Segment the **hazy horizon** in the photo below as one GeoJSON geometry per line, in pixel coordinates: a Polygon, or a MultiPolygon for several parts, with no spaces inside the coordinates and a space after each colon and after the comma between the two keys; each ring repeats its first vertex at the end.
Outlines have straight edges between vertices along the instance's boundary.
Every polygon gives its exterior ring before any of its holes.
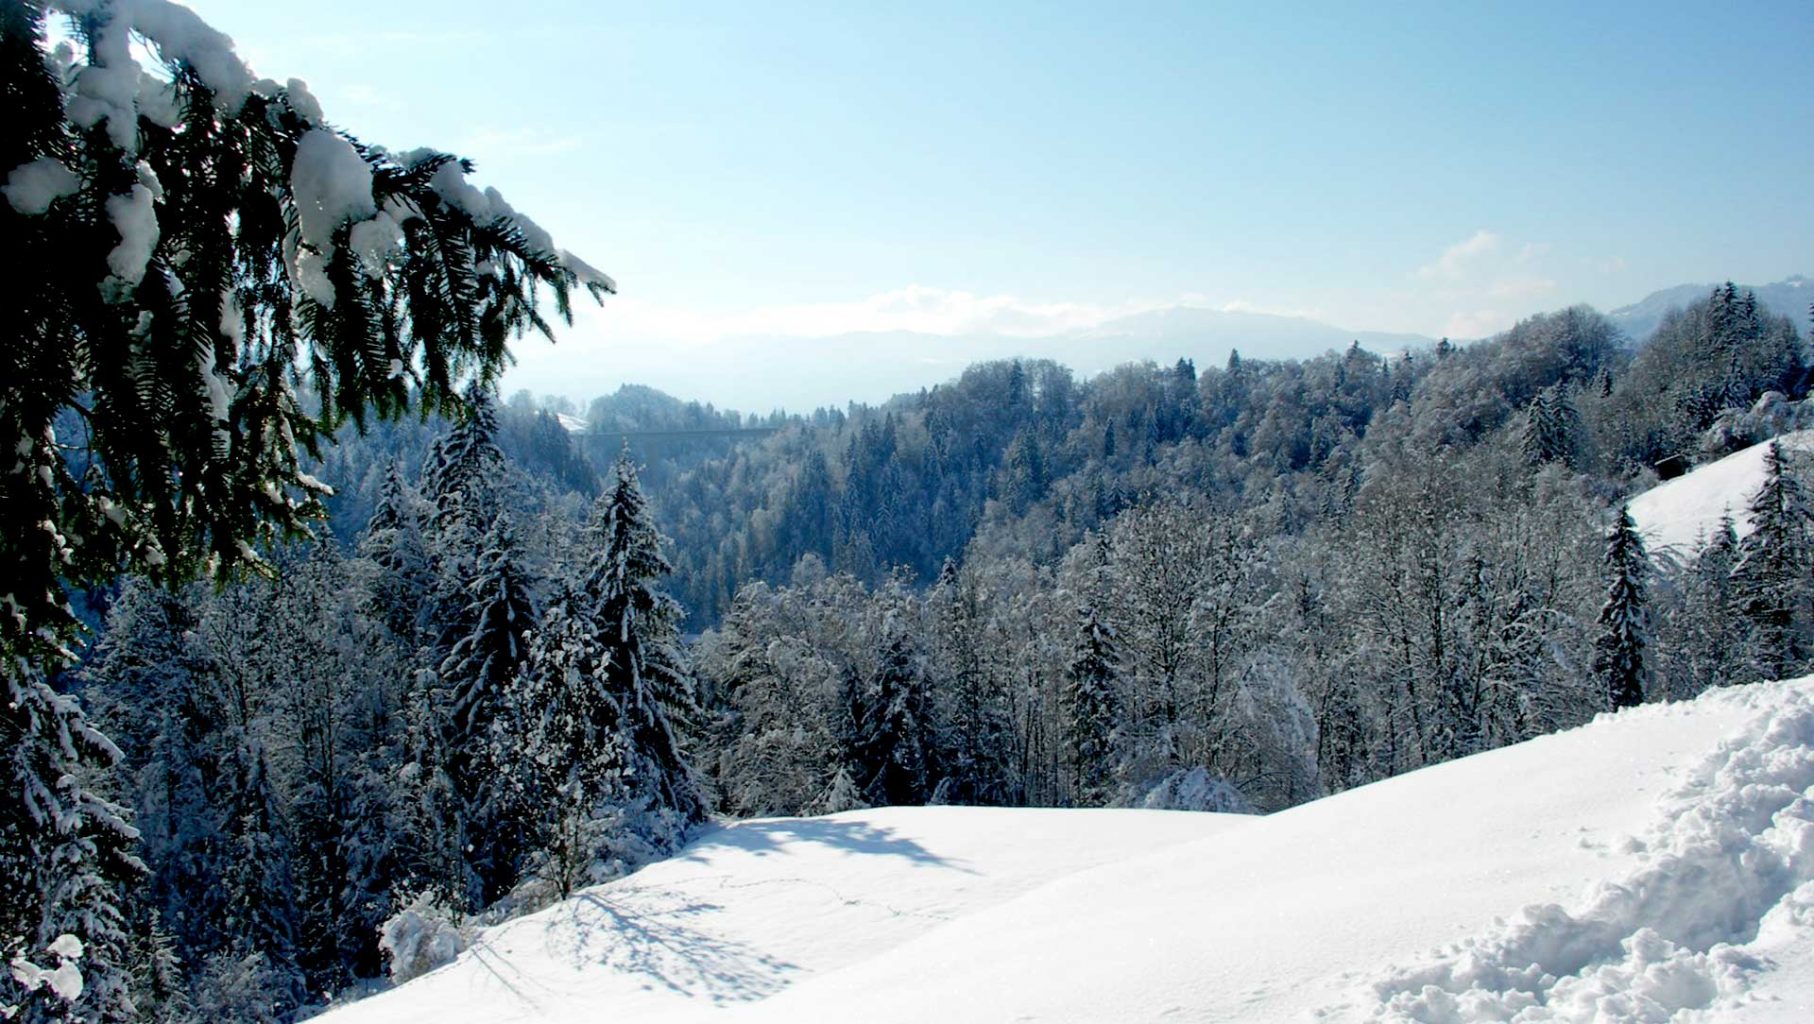
{"type": "Polygon", "coordinates": [[[1814,11],[1803,4],[1752,4],[1710,29],[1704,6],[1680,4],[1474,8],[1424,2],[1380,11],[1333,5],[1277,10],[1166,4],[1139,7],[929,4],[907,9],[802,4],[651,6],[565,2],[521,6],[502,19],[491,5],[438,3],[261,5],[195,0],[263,75],[308,80],[334,123],[387,148],[433,145],[475,158],[478,175],[622,286],[603,309],[586,309],[556,347],[527,339],[507,386],[591,394],[630,379],[748,409],[862,398],[861,353],[838,350],[793,392],[772,386],[805,340],[905,330],[951,339],[1047,336],[1176,305],[1304,316],[1341,329],[1469,338],[1490,335],[1533,313],[1584,302],[1606,311],[1683,282],[1770,281],[1814,269],[1814,198],[1802,180],[1814,159],[1814,75],[1804,54],[1814,11]],[[700,365],[737,349],[768,374],[700,365]]]}

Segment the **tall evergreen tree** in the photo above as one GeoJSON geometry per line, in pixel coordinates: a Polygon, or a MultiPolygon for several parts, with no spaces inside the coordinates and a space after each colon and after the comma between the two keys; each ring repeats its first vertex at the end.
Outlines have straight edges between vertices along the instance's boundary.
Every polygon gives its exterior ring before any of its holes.
{"type": "Polygon", "coordinates": [[[442,721],[444,764],[457,805],[454,811],[464,854],[466,897],[472,906],[483,907],[497,899],[514,883],[521,846],[508,820],[499,813],[497,779],[491,770],[492,728],[504,705],[507,692],[527,658],[527,636],[536,623],[529,579],[520,564],[508,515],[500,510],[484,537],[479,554],[463,589],[468,600],[463,618],[465,626],[438,667],[438,675],[445,694],[445,716],[442,721]]]}
{"type": "Polygon", "coordinates": [[[948,558],[928,599],[936,634],[932,643],[942,691],[945,695],[942,737],[927,754],[937,785],[938,800],[959,804],[1002,805],[1009,800],[1008,764],[1012,729],[1005,706],[984,651],[983,625],[973,581],[966,580],[948,558]]]}
{"type": "Polygon", "coordinates": [[[1689,698],[1707,689],[1741,682],[1753,663],[1751,624],[1740,608],[1732,572],[1737,563],[1739,543],[1733,519],[1727,514],[1708,538],[1683,576],[1681,601],[1677,613],[1682,621],[1675,658],[1683,668],[1671,679],[1672,697],[1689,698]]]}
{"type": "Polygon", "coordinates": [[[15,1019],[26,1022],[79,1021],[126,1022],[135,1018],[127,988],[126,927],[121,890],[140,881],[144,870],[133,849],[137,835],[126,810],[98,791],[93,780],[119,763],[119,749],[87,721],[72,697],[57,692],[31,661],[9,654],[0,669],[5,689],[0,695],[0,766],[7,788],[0,810],[0,957],[36,960],[60,935],[72,935],[83,944],[85,989],[72,1006],[45,990],[26,991],[12,972],[0,976],[0,1004],[20,1007],[15,1019]]]}
{"type": "Polygon", "coordinates": [[[1078,803],[1087,806],[1099,806],[1108,800],[1114,782],[1117,734],[1120,726],[1120,679],[1112,631],[1090,604],[1080,610],[1081,627],[1073,644],[1063,692],[1066,747],[1075,777],[1078,803]]]}
{"type": "Polygon", "coordinates": [[[1605,601],[1599,615],[1595,647],[1594,672],[1606,694],[1607,706],[1613,710],[1642,704],[1649,689],[1650,669],[1645,650],[1649,642],[1649,620],[1647,582],[1650,565],[1628,507],[1621,507],[1617,521],[1608,536],[1603,563],[1608,581],[1605,601]]]}
{"type": "Polygon", "coordinates": [[[359,554],[373,567],[367,595],[372,616],[383,622],[399,640],[413,644],[419,640],[432,580],[429,555],[424,540],[418,507],[422,502],[403,479],[396,461],[389,465],[376,507],[358,543],[359,554]]]}
{"type": "Polygon", "coordinates": [[[1570,398],[1559,384],[1539,391],[1528,406],[1520,435],[1520,447],[1527,461],[1536,467],[1557,462],[1574,469],[1578,461],[1579,414],[1570,398]]]}
{"type": "Polygon", "coordinates": [[[451,534],[460,528],[473,529],[484,522],[496,504],[506,458],[497,440],[499,431],[495,397],[490,388],[474,385],[468,389],[466,415],[435,443],[423,467],[422,482],[425,496],[432,505],[432,521],[439,534],[451,534]]]}
{"type": "Polygon", "coordinates": [[[678,642],[681,607],[659,584],[672,570],[640,485],[636,467],[626,452],[616,463],[614,484],[587,530],[587,540],[595,554],[584,566],[581,584],[592,620],[604,631],[610,651],[610,685],[624,700],[631,747],[650,761],[651,774],[642,781],[654,806],[673,810],[689,825],[703,816],[703,805],[676,728],[686,729],[698,714],[695,686],[678,642]]]}
{"type": "Polygon", "coordinates": [[[232,843],[229,867],[221,883],[229,909],[226,918],[228,942],[225,952],[234,957],[258,956],[263,962],[262,990],[281,1019],[305,1003],[308,993],[298,956],[300,920],[292,848],[262,746],[246,741],[236,753],[228,811],[228,828],[232,843]]]}
{"type": "Polygon", "coordinates": [[[926,755],[930,714],[922,660],[905,623],[893,618],[883,626],[884,644],[874,676],[868,681],[863,720],[859,724],[862,760],[866,775],[861,780],[866,801],[875,806],[910,806],[924,804],[929,796],[926,755]]]}
{"type": "Polygon", "coordinates": [[[1751,624],[1759,671],[1764,679],[1785,679],[1801,671],[1808,657],[1810,566],[1814,564],[1814,510],[1805,487],[1789,466],[1779,443],[1772,441],[1765,452],[1765,480],[1747,508],[1753,530],[1738,544],[1738,560],[1733,570],[1734,588],[1743,613],[1751,624]]]}
{"type": "Polygon", "coordinates": [[[563,896],[578,885],[603,880],[672,849],[705,814],[705,804],[675,726],[698,713],[692,678],[677,646],[678,606],[657,584],[669,569],[628,454],[618,462],[613,487],[598,500],[584,535],[585,555],[574,582],[553,601],[532,642],[530,661],[516,688],[512,711],[520,735],[498,736],[500,762],[516,765],[520,805],[535,818],[539,848],[533,870],[563,896]]]}

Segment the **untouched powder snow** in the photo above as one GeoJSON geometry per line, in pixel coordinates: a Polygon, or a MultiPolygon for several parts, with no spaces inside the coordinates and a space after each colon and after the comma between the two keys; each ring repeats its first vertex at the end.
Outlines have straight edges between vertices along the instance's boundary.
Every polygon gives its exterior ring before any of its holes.
{"type": "Polygon", "coordinates": [[[879,809],[806,819],[759,819],[713,830],[672,858],[553,907],[489,930],[454,964],[393,990],[317,1019],[334,1024],[440,1024],[570,1020],[661,1021],[699,1006],[726,1007],[767,997],[796,980],[873,959],[966,913],[999,904],[1056,877],[1219,833],[1247,820],[1237,816],[1137,810],[1071,811],[928,807],[879,809]]]}
{"type": "Polygon", "coordinates": [[[711,833],[681,856],[489,933],[478,949],[430,976],[322,1018],[333,1023],[497,1021],[1395,1021],[1799,1022],[1814,1020],[1814,677],[1717,691],[1692,702],[1645,706],[1563,733],[1399,777],[1264,818],[1147,812],[891,809],[744,823],[711,833]]]}
{"type": "MultiPolygon", "coordinates": [[[[1652,488],[1630,500],[1630,512],[1649,553],[1654,557],[1666,554],[1679,558],[1691,558],[1702,541],[1716,530],[1722,517],[1729,514],[1733,518],[1736,531],[1741,538],[1750,531],[1746,508],[1764,480],[1764,458],[1769,441],[1742,450],[1652,488]]],[[[1803,452],[1814,451],[1814,430],[1786,434],[1776,439],[1788,451],[1803,452]]]]}

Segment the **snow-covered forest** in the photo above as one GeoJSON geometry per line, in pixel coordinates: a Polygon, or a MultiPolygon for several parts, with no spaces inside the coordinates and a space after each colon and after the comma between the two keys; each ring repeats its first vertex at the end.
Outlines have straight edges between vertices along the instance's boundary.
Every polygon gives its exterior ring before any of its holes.
{"type": "Polygon", "coordinates": [[[1481,341],[1377,354],[1356,345],[1312,359],[1130,365],[1086,379],[1043,359],[984,362],[949,383],[881,404],[752,418],[634,387],[591,400],[497,392],[509,346],[556,333],[575,299],[616,288],[447,153],[390,151],[336,131],[302,82],[257,79],[215,30],[166,0],[0,3],[2,246],[16,270],[0,277],[0,418],[15,458],[0,476],[5,777],[0,839],[0,1018],[27,1021],[295,1021],[442,966],[481,928],[538,911],[677,852],[710,821],[933,805],[1267,813],[1586,723],[1599,713],[1814,671],[1813,340],[1733,284],[1711,290],[1636,339],[1587,306],[1541,314],[1481,341]],[[1669,497],[1664,479],[1745,462],[1716,508],[1669,497]]]}

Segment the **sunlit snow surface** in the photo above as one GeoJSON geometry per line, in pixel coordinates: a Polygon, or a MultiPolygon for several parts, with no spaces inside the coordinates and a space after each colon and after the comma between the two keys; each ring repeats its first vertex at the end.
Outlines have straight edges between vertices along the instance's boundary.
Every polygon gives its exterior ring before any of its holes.
{"type": "MultiPolygon", "coordinates": [[[[1731,515],[1739,537],[1750,531],[1746,508],[1763,482],[1767,442],[1740,451],[1661,484],[1633,498],[1628,507],[1649,553],[1685,559],[1691,557],[1705,539],[1717,529],[1723,516],[1731,515]]],[[[1814,452],[1814,431],[1800,431],[1776,439],[1788,452],[1814,452]]]]}
{"type": "Polygon", "coordinates": [[[680,857],[493,932],[453,966],[323,1018],[333,1023],[491,1021],[1291,1021],[1811,1021],[1814,1012],[1814,679],[1727,689],[1686,704],[1645,706],[1572,731],[1400,777],[1262,819],[1161,812],[889,809],[812,819],[745,822],[707,835],[680,857]]]}

